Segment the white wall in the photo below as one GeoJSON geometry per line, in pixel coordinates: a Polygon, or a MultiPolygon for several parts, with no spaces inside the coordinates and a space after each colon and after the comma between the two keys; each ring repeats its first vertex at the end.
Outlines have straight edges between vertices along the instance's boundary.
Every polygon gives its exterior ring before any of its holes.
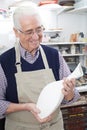
{"type": "Polygon", "coordinates": [[[13,25],[11,20],[7,18],[3,18],[5,19],[0,20],[0,54],[4,51],[9,49],[10,48],[14,46],[15,40],[15,36],[13,30],[13,25]]]}
{"type": "Polygon", "coordinates": [[[2,9],[6,9],[7,10],[9,5],[14,4],[12,3],[16,0],[0,0],[0,8],[2,9]]]}
{"type": "Polygon", "coordinates": [[[58,13],[56,10],[43,10],[43,12],[41,12],[41,15],[44,22],[44,24],[47,30],[48,29],[55,29],[62,28],[63,30],[61,34],[60,33],[61,39],[61,41],[68,41],[70,40],[70,36],[72,33],[76,33],[83,32],[87,38],[87,13],[83,14],[85,13],[82,14],[78,13],[61,13],[59,16],[58,13]]]}
{"type": "Polygon", "coordinates": [[[63,40],[68,41],[70,40],[70,36],[72,33],[76,33],[83,32],[86,36],[87,34],[87,15],[85,14],[80,14],[82,15],[78,14],[70,14],[64,13],[60,15],[59,14],[57,21],[57,25],[59,28],[63,28],[63,31],[62,36],[63,40]]]}
{"type": "Polygon", "coordinates": [[[43,24],[46,29],[52,29],[57,27],[57,16],[55,11],[45,10],[41,10],[40,13],[42,18],[43,24]]]}

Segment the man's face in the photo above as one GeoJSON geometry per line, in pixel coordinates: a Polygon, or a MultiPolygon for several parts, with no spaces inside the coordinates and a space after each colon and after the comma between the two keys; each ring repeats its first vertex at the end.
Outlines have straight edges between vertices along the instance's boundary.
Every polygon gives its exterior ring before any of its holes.
{"type": "Polygon", "coordinates": [[[34,50],[39,46],[40,42],[42,42],[43,33],[43,29],[40,22],[37,17],[33,16],[26,16],[22,18],[20,18],[20,21],[21,29],[16,29],[18,30],[14,29],[16,35],[20,40],[21,46],[23,47],[30,52],[33,50],[34,50]]]}

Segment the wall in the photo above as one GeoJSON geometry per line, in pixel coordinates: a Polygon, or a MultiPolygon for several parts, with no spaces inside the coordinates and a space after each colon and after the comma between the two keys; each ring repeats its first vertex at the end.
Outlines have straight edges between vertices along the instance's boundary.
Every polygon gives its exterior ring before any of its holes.
{"type": "Polygon", "coordinates": [[[15,41],[15,37],[13,31],[13,26],[12,21],[8,18],[4,18],[0,20],[0,54],[6,50],[7,50],[12,47],[14,46],[15,41]]]}
{"type": "Polygon", "coordinates": [[[52,29],[57,28],[57,15],[55,11],[45,10],[41,11],[40,12],[42,18],[43,24],[46,29],[52,29]]]}
{"type": "Polygon", "coordinates": [[[83,32],[87,38],[87,13],[83,14],[85,13],[80,14],[78,13],[79,14],[75,13],[62,13],[58,15],[58,13],[55,9],[55,11],[52,10],[48,11],[45,10],[42,14],[44,15],[42,15],[44,23],[44,24],[47,29],[51,29],[62,28],[63,30],[63,32],[61,34],[61,41],[68,41],[70,40],[70,36],[72,33],[76,33],[83,32]]]}
{"type": "Polygon", "coordinates": [[[87,38],[87,15],[86,17],[87,14],[77,14],[73,13],[75,14],[71,13],[71,14],[64,13],[60,15],[58,15],[57,24],[57,25],[59,28],[63,28],[63,30],[62,37],[63,41],[69,41],[70,40],[70,36],[72,33],[76,33],[83,32],[86,36],[87,38]]]}
{"type": "Polygon", "coordinates": [[[14,4],[12,3],[16,0],[0,0],[0,8],[2,9],[6,9],[7,10],[9,5],[14,4]]]}

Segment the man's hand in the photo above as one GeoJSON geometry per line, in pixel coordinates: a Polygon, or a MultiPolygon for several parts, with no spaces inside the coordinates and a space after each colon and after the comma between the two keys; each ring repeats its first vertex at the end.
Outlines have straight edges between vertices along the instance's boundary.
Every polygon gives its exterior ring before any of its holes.
{"type": "Polygon", "coordinates": [[[36,106],[36,104],[32,103],[26,103],[27,110],[31,112],[38,121],[38,122],[43,123],[48,122],[53,119],[52,118],[51,116],[49,116],[45,118],[41,119],[38,114],[40,113],[40,111],[36,106]]]}
{"type": "Polygon", "coordinates": [[[75,82],[76,84],[75,79],[69,79],[65,78],[63,81],[64,89],[63,87],[62,91],[64,95],[64,99],[68,101],[72,100],[74,96],[74,92],[75,82]]]}

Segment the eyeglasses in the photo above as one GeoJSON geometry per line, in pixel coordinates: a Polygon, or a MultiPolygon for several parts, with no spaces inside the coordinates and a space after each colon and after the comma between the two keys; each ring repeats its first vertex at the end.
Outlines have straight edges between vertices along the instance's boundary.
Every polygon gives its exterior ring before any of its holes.
{"type": "Polygon", "coordinates": [[[36,29],[32,29],[25,31],[25,32],[19,29],[17,29],[17,30],[27,36],[32,37],[35,32],[37,35],[40,35],[44,29],[44,27],[42,26],[37,27],[36,29]]]}

